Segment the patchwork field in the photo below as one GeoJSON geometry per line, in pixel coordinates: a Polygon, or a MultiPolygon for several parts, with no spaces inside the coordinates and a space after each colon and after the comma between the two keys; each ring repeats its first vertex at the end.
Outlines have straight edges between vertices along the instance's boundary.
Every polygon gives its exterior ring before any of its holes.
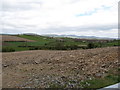
{"type": "Polygon", "coordinates": [[[110,39],[112,40],[107,39],[109,40],[101,39],[84,39],[76,38],[60,37],[51,37],[36,35],[2,35],[3,39],[2,37],[2,52],[9,52],[18,51],[35,50],[69,50],[86,49],[97,48],[113,46],[119,46],[120,44],[120,40],[116,40],[110,39]]]}
{"type": "Polygon", "coordinates": [[[118,70],[120,71],[117,66],[120,66],[120,62],[118,62],[118,47],[107,47],[105,48],[100,48],[81,50],[57,51],[55,49],[54,51],[46,50],[40,50],[26,51],[7,53],[2,53],[2,59],[3,75],[3,88],[49,88],[47,87],[56,88],[100,88],[109,85],[119,82],[118,80],[120,80],[118,76],[118,70]]]}

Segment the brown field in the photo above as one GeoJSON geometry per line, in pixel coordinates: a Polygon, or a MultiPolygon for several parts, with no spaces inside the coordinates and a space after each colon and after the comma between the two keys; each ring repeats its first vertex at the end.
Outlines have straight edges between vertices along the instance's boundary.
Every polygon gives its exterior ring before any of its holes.
{"type": "Polygon", "coordinates": [[[19,37],[15,36],[5,35],[0,35],[0,38],[2,38],[2,41],[17,41],[21,42],[19,41],[24,42],[34,42],[34,40],[31,40],[19,37]]]}
{"type": "Polygon", "coordinates": [[[3,61],[2,59],[3,75],[3,88],[20,88],[24,87],[29,88],[35,87],[40,88],[49,87],[51,83],[60,83],[64,85],[67,81],[73,80],[77,82],[78,81],[80,81],[93,78],[101,78],[105,76],[111,69],[117,68],[118,64],[118,48],[116,47],[108,47],[106,48],[100,48],[83,50],[63,51],[51,51],[47,50],[29,51],[25,51],[9,53],[3,53],[2,55],[3,61]]]}

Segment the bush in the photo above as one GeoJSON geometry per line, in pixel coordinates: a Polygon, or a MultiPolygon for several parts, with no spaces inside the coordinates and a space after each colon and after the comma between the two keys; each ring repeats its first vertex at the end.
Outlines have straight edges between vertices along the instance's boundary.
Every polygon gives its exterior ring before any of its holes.
{"type": "Polygon", "coordinates": [[[96,47],[94,43],[90,43],[87,45],[88,49],[95,48],[96,47]]]}
{"type": "Polygon", "coordinates": [[[29,50],[70,50],[83,49],[87,49],[87,47],[85,46],[71,45],[64,45],[64,43],[56,43],[52,45],[36,46],[31,46],[30,45],[29,50]]]}
{"type": "Polygon", "coordinates": [[[2,48],[2,52],[14,52],[15,50],[15,49],[7,47],[3,47],[5,48],[2,48]]]}
{"type": "Polygon", "coordinates": [[[33,46],[28,49],[30,50],[41,50],[41,47],[39,46],[33,46]]]}

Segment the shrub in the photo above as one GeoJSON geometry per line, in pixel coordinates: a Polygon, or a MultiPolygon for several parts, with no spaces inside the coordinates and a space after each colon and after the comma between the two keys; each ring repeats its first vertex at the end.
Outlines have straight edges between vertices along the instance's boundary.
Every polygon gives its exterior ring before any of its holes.
{"type": "Polygon", "coordinates": [[[2,47],[2,52],[14,52],[15,50],[15,49],[8,47],[4,47],[3,49],[2,47]]]}
{"type": "Polygon", "coordinates": [[[42,48],[37,46],[33,46],[28,49],[30,50],[40,50],[42,48]]]}
{"type": "Polygon", "coordinates": [[[96,47],[94,43],[88,43],[87,47],[89,48],[87,49],[95,48],[96,47]]]}

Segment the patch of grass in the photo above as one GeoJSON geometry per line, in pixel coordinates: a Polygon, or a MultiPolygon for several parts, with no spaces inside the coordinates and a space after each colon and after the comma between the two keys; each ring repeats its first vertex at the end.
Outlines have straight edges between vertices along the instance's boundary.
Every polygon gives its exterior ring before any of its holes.
{"type": "Polygon", "coordinates": [[[25,51],[30,49],[26,47],[25,48],[23,47],[12,46],[3,46],[2,49],[3,51],[1,52],[10,52],[21,51],[25,51]],[[11,51],[11,49],[12,49],[12,50],[11,51]]]}
{"type": "Polygon", "coordinates": [[[91,80],[87,80],[83,82],[79,83],[85,88],[101,88],[111,85],[115,84],[119,82],[120,82],[120,76],[109,75],[103,78],[95,79],[91,80]]]}
{"type": "Polygon", "coordinates": [[[54,41],[56,39],[43,36],[39,36],[29,35],[19,35],[18,37],[26,38],[27,39],[32,40],[39,41],[43,43],[48,43],[46,42],[54,41]]]}

